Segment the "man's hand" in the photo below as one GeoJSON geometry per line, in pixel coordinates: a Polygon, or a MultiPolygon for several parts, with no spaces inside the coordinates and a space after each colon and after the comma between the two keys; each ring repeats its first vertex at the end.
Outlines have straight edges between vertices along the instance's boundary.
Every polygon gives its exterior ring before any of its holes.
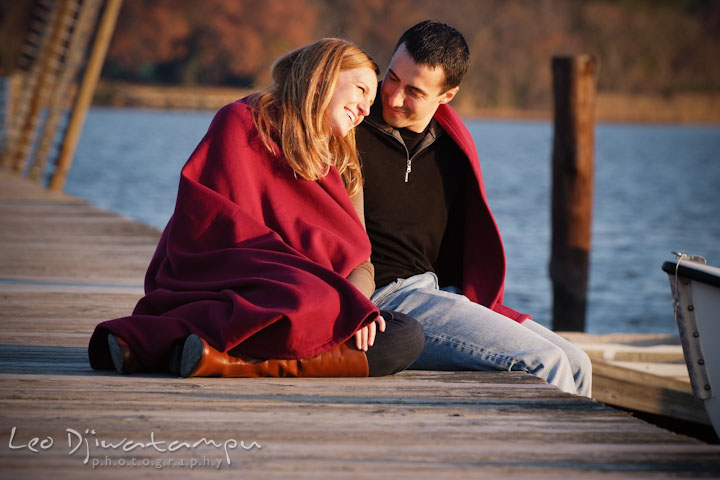
{"type": "Polygon", "coordinates": [[[370,346],[373,346],[375,339],[377,330],[384,332],[386,328],[386,323],[382,315],[377,315],[376,319],[366,326],[358,330],[355,335],[357,350],[367,351],[370,346]]]}

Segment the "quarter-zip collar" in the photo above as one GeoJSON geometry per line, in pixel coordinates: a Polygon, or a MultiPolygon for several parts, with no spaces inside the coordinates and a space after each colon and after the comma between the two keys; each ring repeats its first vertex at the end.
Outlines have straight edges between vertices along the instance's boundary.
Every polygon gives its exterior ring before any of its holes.
{"type": "Polygon", "coordinates": [[[405,183],[409,182],[411,171],[412,173],[412,161],[424,150],[434,143],[444,132],[434,117],[431,121],[424,137],[417,145],[413,152],[409,152],[403,140],[399,130],[389,125],[384,121],[382,113],[381,87],[383,83],[379,83],[377,96],[369,114],[364,121],[367,125],[375,129],[392,138],[401,145],[406,154],[406,160],[405,183]]]}

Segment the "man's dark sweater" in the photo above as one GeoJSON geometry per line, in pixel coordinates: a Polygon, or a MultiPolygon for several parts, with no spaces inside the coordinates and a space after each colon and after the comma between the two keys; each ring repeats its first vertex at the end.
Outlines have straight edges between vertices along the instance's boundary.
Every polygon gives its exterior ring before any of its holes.
{"type": "Polygon", "coordinates": [[[461,151],[448,135],[433,121],[424,132],[418,134],[405,129],[393,129],[383,121],[381,100],[377,99],[369,117],[358,127],[356,135],[364,176],[364,194],[366,225],[372,245],[372,261],[375,267],[375,280],[377,289],[397,279],[435,270],[444,235],[449,224],[457,217],[456,200],[465,168],[461,151]]]}

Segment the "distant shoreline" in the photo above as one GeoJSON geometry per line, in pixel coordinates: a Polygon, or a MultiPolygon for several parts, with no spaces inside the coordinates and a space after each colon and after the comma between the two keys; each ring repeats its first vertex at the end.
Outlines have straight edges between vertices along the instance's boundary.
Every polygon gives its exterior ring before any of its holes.
{"type": "MultiPolygon", "coordinates": [[[[669,96],[599,92],[597,96],[596,117],[599,122],[619,123],[720,124],[720,94],[698,94],[686,93],[669,96]]],[[[256,90],[222,87],[189,87],[146,85],[109,82],[102,82],[98,85],[93,102],[94,105],[117,107],[215,111],[223,106],[247,95],[256,90]]],[[[506,108],[491,108],[483,109],[470,106],[467,102],[454,105],[458,112],[465,118],[523,120],[550,120],[552,116],[550,109],[527,110],[506,108]]]]}

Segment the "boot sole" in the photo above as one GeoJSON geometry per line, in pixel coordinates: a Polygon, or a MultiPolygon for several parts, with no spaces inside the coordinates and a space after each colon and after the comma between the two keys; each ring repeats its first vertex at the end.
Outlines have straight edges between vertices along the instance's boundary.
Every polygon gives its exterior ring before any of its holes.
{"type": "Polygon", "coordinates": [[[204,350],[204,344],[201,338],[195,334],[191,334],[187,338],[184,344],[180,364],[180,376],[185,378],[190,377],[201,360],[204,350]]]}
{"type": "Polygon", "coordinates": [[[114,366],[118,374],[124,374],[124,356],[121,348],[115,336],[111,332],[108,335],[108,345],[110,353],[114,366]]]}

